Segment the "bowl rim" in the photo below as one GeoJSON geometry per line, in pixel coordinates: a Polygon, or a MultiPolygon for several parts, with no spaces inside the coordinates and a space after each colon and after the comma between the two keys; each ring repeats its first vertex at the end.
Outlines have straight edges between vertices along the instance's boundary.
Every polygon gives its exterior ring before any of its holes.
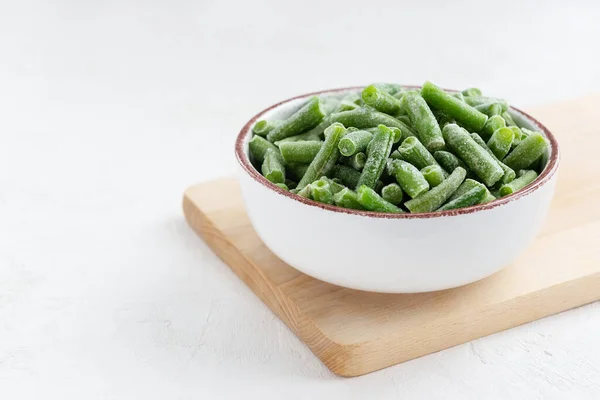
{"type": "MultiPolygon", "coordinates": [[[[529,114],[515,107],[510,107],[537,125],[550,142],[551,151],[548,163],[538,178],[524,188],[514,193],[487,203],[472,206],[458,209],[420,213],[387,213],[350,209],[322,203],[302,197],[281,188],[272,183],[259,173],[250,162],[249,156],[244,150],[244,142],[253,125],[266,113],[295,100],[317,95],[330,94],[347,91],[362,90],[365,86],[352,86],[341,88],[323,90],[300,95],[281,101],[262,110],[249,120],[238,133],[235,143],[235,153],[237,161],[245,172],[255,181],[278,194],[308,206],[317,207],[324,210],[335,212],[374,218],[397,219],[423,219],[470,214],[480,211],[488,210],[508,204],[530,194],[549,182],[558,169],[560,154],[558,142],[549,129],[529,114]]],[[[420,88],[420,85],[400,85],[409,88],[420,88]]],[[[443,89],[452,92],[457,90],[443,89]]]]}

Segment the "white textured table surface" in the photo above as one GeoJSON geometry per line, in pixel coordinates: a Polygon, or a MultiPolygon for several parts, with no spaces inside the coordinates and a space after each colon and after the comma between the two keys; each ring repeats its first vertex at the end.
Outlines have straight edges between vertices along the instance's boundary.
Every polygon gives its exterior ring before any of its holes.
{"type": "Polygon", "coordinates": [[[596,399],[600,397],[600,306],[594,304],[359,378],[335,378],[185,225],[180,208],[181,193],[188,184],[233,173],[232,141],[238,130],[257,110],[290,96],[312,90],[381,81],[419,83],[428,78],[448,88],[474,85],[525,106],[600,90],[599,3],[591,1],[558,2],[422,2],[400,5],[398,1],[286,2],[150,1],[39,1],[0,2],[0,399],[170,399],[255,398],[379,398],[596,399]]]}

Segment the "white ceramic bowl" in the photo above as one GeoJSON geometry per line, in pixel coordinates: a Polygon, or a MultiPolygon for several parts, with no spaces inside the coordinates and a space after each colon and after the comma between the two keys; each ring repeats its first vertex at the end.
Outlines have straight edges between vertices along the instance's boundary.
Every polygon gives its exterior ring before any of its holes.
{"type": "Polygon", "coordinates": [[[248,142],[252,135],[251,128],[258,119],[284,119],[300,107],[307,98],[316,94],[341,97],[360,88],[347,88],[308,94],[287,100],[261,111],[244,126],[237,139],[235,150],[239,165],[239,178],[247,211],[254,228],[267,247],[288,264],[308,275],[340,286],[369,291],[396,293],[435,291],[464,285],[488,276],[513,262],[533,240],[546,216],[554,190],[559,162],[559,149],[555,138],[543,125],[522,111],[513,108],[509,111],[519,123],[541,132],[549,139],[550,147],[545,168],[536,181],[520,191],[486,204],[450,211],[415,214],[392,214],[350,210],[315,202],[290,193],[275,186],[265,179],[251,164],[248,155],[248,142]]]}

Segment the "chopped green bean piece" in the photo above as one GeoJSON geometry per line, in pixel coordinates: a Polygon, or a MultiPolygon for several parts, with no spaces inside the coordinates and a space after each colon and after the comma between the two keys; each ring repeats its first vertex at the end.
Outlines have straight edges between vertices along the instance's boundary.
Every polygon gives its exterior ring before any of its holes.
{"type": "Polygon", "coordinates": [[[338,179],[331,179],[325,176],[324,176],[320,178],[322,179],[320,180],[324,180],[328,182],[331,190],[333,194],[335,194],[345,188],[339,181],[338,179]]]}
{"type": "Polygon", "coordinates": [[[491,117],[495,115],[501,115],[503,111],[502,110],[502,106],[498,103],[485,103],[478,105],[474,106],[474,108],[483,113],[491,117]]]}
{"type": "MultiPolygon", "coordinates": [[[[405,139],[397,150],[400,158],[414,165],[418,169],[422,169],[429,165],[439,165],[433,156],[423,145],[418,139],[417,137],[409,137],[405,139]]],[[[392,158],[397,158],[397,156],[392,156],[392,158]]]]}
{"type": "Polygon", "coordinates": [[[517,126],[517,125],[511,115],[508,111],[504,111],[501,115],[506,122],[507,125],[510,126],[517,126]]]}
{"type": "Polygon", "coordinates": [[[346,165],[350,166],[358,171],[362,171],[366,162],[367,157],[365,153],[361,152],[359,152],[347,158],[346,165]]]}
{"type": "Polygon", "coordinates": [[[335,204],[341,207],[353,209],[364,210],[364,208],[358,201],[356,192],[355,192],[347,188],[345,188],[340,191],[334,195],[334,200],[335,204]]]}
{"type": "Polygon", "coordinates": [[[341,123],[335,123],[326,129],[325,134],[325,140],[318,153],[310,164],[306,172],[298,184],[299,189],[309,184],[319,177],[328,174],[336,164],[340,156],[338,146],[340,140],[347,131],[341,123]]]}
{"type": "Polygon", "coordinates": [[[300,134],[315,127],[322,121],[326,114],[322,104],[321,99],[317,97],[313,97],[302,107],[280,125],[276,127],[267,134],[267,139],[272,142],[278,141],[288,137],[300,134]]]}
{"type": "Polygon", "coordinates": [[[435,159],[444,170],[451,173],[455,169],[458,167],[463,167],[466,171],[468,168],[465,163],[453,154],[447,151],[437,151],[433,154],[435,159]]]}
{"type": "Polygon", "coordinates": [[[508,109],[508,105],[506,101],[507,100],[497,98],[481,96],[467,96],[469,97],[465,97],[465,102],[471,106],[475,106],[488,103],[497,103],[501,105],[503,111],[506,111],[508,109]]]}
{"type": "MultiPolygon", "coordinates": [[[[431,106],[443,112],[447,115],[466,127],[475,131],[481,130],[486,122],[488,117],[471,106],[466,102],[461,101],[430,82],[426,81],[421,90],[421,94],[427,103],[431,106]]],[[[471,98],[466,96],[465,101],[471,98]]]]}
{"type": "Polygon", "coordinates": [[[361,173],[355,169],[351,167],[343,165],[335,165],[332,169],[329,175],[331,177],[336,178],[342,181],[343,185],[349,187],[353,188],[357,186],[361,173]]]}
{"type": "Polygon", "coordinates": [[[330,185],[328,181],[323,179],[320,179],[310,184],[312,193],[313,200],[323,203],[330,204],[334,204],[333,197],[333,193],[331,190],[330,185]]]}
{"type": "Polygon", "coordinates": [[[505,120],[501,117],[497,115],[493,115],[495,116],[490,117],[486,123],[481,131],[481,135],[480,135],[483,139],[488,140],[495,131],[501,128],[506,126],[505,120]]]}
{"type": "Polygon", "coordinates": [[[273,183],[285,183],[285,168],[281,160],[281,157],[278,151],[271,148],[268,148],[266,152],[262,166],[262,173],[264,177],[273,183]]]}
{"type": "Polygon", "coordinates": [[[429,165],[424,168],[420,171],[431,187],[436,187],[445,179],[445,175],[444,171],[441,166],[437,165],[429,165]]]}
{"type": "Polygon", "coordinates": [[[288,186],[284,183],[276,183],[275,185],[282,189],[287,190],[285,191],[289,190],[288,186]]]}
{"type": "Polygon", "coordinates": [[[464,95],[460,92],[451,92],[450,95],[460,100],[460,101],[464,101],[464,95]]]}
{"type": "Polygon", "coordinates": [[[474,88],[474,87],[472,88],[468,88],[462,91],[462,94],[465,96],[474,96],[479,97],[477,96],[482,96],[482,93],[480,89],[478,88],[474,88]]]}
{"type": "Polygon", "coordinates": [[[321,136],[311,131],[305,133],[293,136],[288,137],[284,139],[277,141],[274,142],[275,146],[280,146],[282,142],[283,143],[289,142],[308,141],[321,141],[321,136]]]}
{"type": "Polygon", "coordinates": [[[296,188],[292,190],[291,191],[291,192],[296,194],[301,197],[307,198],[308,199],[312,198],[312,189],[311,184],[307,185],[303,188],[296,188]]]}
{"type": "MultiPolygon", "coordinates": [[[[503,183],[507,183],[511,181],[515,178],[515,171],[499,160],[496,156],[481,137],[477,133],[473,133],[470,135],[476,143],[495,159],[502,169],[504,174],[500,182],[503,183]]],[[[499,128],[502,129],[504,128],[499,128]]]]}
{"type": "Polygon", "coordinates": [[[385,186],[381,189],[381,195],[383,199],[392,204],[397,206],[400,205],[403,199],[403,193],[401,188],[397,183],[392,183],[385,186]]]}
{"type": "Polygon", "coordinates": [[[411,212],[416,213],[430,212],[435,210],[442,206],[450,196],[454,193],[464,180],[466,176],[466,170],[460,167],[458,167],[440,184],[434,188],[409,201],[405,202],[405,205],[411,212]]]}
{"type": "Polygon", "coordinates": [[[401,109],[400,101],[387,92],[378,88],[374,85],[370,85],[362,91],[362,98],[365,103],[381,112],[389,115],[393,115],[399,112],[401,109]]]}
{"type": "Polygon", "coordinates": [[[511,148],[512,143],[514,139],[514,133],[512,129],[505,127],[496,130],[488,141],[487,144],[490,149],[496,157],[498,159],[502,159],[507,155],[511,148]]]}
{"type": "Polygon", "coordinates": [[[536,179],[538,175],[534,170],[528,170],[523,173],[520,172],[520,176],[514,180],[500,187],[499,192],[500,196],[505,196],[513,193],[518,191],[522,189],[528,185],[536,179]]]}
{"type": "Polygon", "coordinates": [[[301,141],[297,142],[288,142],[280,143],[279,148],[284,161],[287,163],[303,163],[307,164],[311,162],[319,152],[323,142],[319,141],[301,141]]]}
{"type": "Polygon", "coordinates": [[[411,91],[406,93],[401,102],[403,108],[407,114],[411,122],[411,126],[415,128],[416,134],[423,145],[431,152],[442,149],[445,144],[440,128],[436,119],[427,103],[419,93],[414,91],[411,91]]]}
{"type": "Polygon", "coordinates": [[[364,130],[358,130],[346,134],[340,141],[338,145],[340,152],[343,156],[350,156],[356,153],[365,151],[367,147],[373,136],[371,132],[364,130]]]}
{"type": "Polygon", "coordinates": [[[404,211],[398,207],[388,202],[382,198],[371,188],[365,185],[361,185],[357,190],[357,198],[360,204],[366,209],[370,211],[374,211],[390,213],[403,213],[404,211]]]}
{"type": "Polygon", "coordinates": [[[256,123],[253,128],[253,133],[260,136],[264,137],[272,130],[276,127],[281,125],[284,121],[276,120],[261,120],[257,122],[256,123]]]}
{"type": "Polygon", "coordinates": [[[544,154],[548,146],[546,139],[538,132],[534,132],[521,141],[521,143],[502,161],[515,170],[525,169],[533,164],[538,158],[544,154]]]}
{"type": "Polygon", "coordinates": [[[394,135],[391,129],[383,125],[378,126],[379,131],[373,135],[372,144],[370,150],[367,155],[367,159],[360,176],[357,186],[367,185],[370,188],[374,188],[380,178],[386,163],[386,159],[390,154],[393,143],[394,135]]]}
{"type": "Polygon", "coordinates": [[[455,124],[449,124],[444,127],[443,134],[447,144],[454,152],[478,177],[482,179],[487,186],[491,186],[501,179],[504,174],[503,170],[494,157],[474,141],[470,134],[466,130],[455,124]]]}
{"type": "Polygon", "coordinates": [[[379,89],[384,91],[391,95],[393,95],[399,92],[402,92],[403,90],[402,86],[398,84],[392,83],[376,83],[372,85],[379,89]]]}
{"type": "Polygon", "coordinates": [[[450,210],[455,209],[467,207],[478,204],[482,202],[486,195],[486,190],[485,185],[481,184],[474,187],[455,199],[446,203],[446,204],[439,208],[438,211],[450,210]]]}
{"type": "Polygon", "coordinates": [[[264,161],[267,150],[271,149],[278,153],[278,148],[270,142],[260,136],[255,135],[249,142],[249,151],[251,159],[259,165],[261,166],[264,161]]]}
{"type": "Polygon", "coordinates": [[[513,141],[511,145],[511,149],[514,149],[521,142],[524,137],[523,133],[519,127],[515,126],[509,126],[508,128],[512,130],[514,135],[514,137],[513,141]]]}
{"type": "Polygon", "coordinates": [[[429,190],[430,185],[422,174],[414,165],[402,160],[390,160],[388,164],[388,168],[390,175],[393,175],[401,188],[405,192],[412,198],[414,198],[429,190]]]}
{"type": "Polygon", "coordinates": [[[490,192],[485,185],[472,179],[465,179],[465,180],[452,195],[447,201],[452,201],[456,199],[468,191],[477,186],[481,186],[485,188],[486,194],[484,198],[480,203],[486,203],[492,201],[496,199],[490,192]]]}
{"type": "Polygon", "coordinates": [[[346,100],[342,100],[335,111],[336,112],[348,111],[360,108],[360,106],[354,102],[348,101],[346,100]]]}
{"type": "MultiPolygon", "coordinates": [[[[388,127],[393,133],[394,134],[393,139],[393,143],[395,143],[399,142],[402,138],[402,131],[400,128],[394,127],[388,127]]],[[[374,134],[378,131],[378,127],[375,127],[366,129],[370,133],[374,134]]],[[[366,153],[368,154],[369,150],[368,146],[367,149],[366,153]]],[[[370,146],[370,141],[369,144],[370,146]]]]}

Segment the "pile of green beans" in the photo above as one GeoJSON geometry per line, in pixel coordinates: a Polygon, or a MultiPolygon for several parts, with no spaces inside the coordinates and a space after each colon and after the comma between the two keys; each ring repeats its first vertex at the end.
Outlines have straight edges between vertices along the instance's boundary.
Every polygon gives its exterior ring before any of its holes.
{"type": "Polygon", "coordinates": [[[410,89],[391,83],[374,84],[341,98],[334,96],[313,97],[285,120],[259,120],[253,127],[253,135],[249,143],[250,160],[265,178],[280,188],[312,200],[345,208],[388,213],[420,213],[457,209],[489,202],[523,189],[537,179],[547,161],[549,143],[542,135],[517,124],[510,113],[507,100],[484,96],[478,88],[468,88],[461,92],[448,92],[427,81],[420,90],[410,89]]]}

